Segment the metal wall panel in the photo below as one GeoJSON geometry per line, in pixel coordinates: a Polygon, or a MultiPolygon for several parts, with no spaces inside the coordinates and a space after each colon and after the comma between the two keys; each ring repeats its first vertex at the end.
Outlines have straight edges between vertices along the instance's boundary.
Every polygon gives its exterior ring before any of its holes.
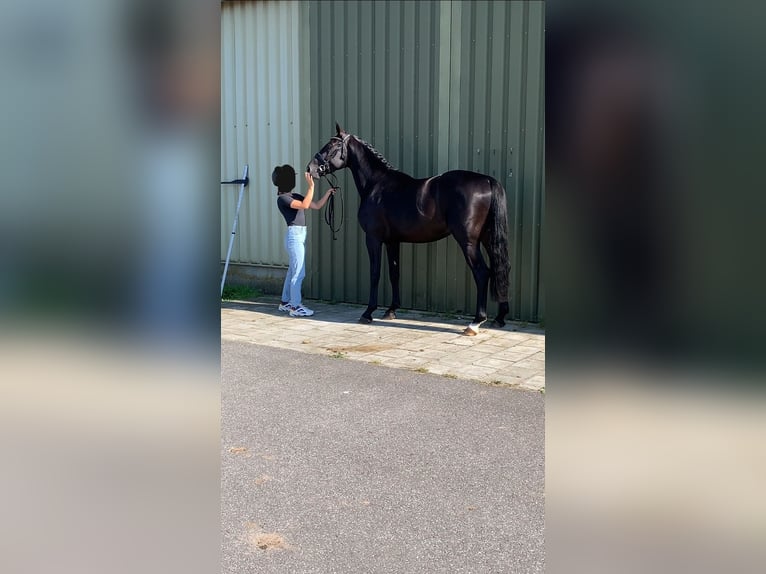
{"type": "MultiPolygon", "coordinates": [[[[275,165],[292,164],[300,174],[304,155],[308,152],[307,118],[308,88],[307,81],[301,77],[301,63],[307,60],[301,37],[307,32],[301,25],[303,6],[298,2],[262,2],[225,2],[222,7],[221,141],[221,178],[225,180],[239,178],[245,163],[249,163],[250,181],[243,200],[231,259],[233,263],[283,266],[287,264],[287,255],[283,245],[284,224],[276,209],[276,191],[271,181],[271,174],[275,165]]],[[[228,185],[221,188],[221,258],[225,258],[235,213],[239,186],[228,185]]]]}
{"type": "MultiPolygon", "coordinates": [[[[240,230],[232,261],[263,265],[286,265],[286,255],[282,247],[283,224],[276,211],[270,175],[274,165],[290,162],[300,173],[313,154],[334,134],[335,122],[370,143],[397,168],[419,178],[454,169],[469,169],[491,174],[504,185],[508,199],[512,269],[511,311],[514,319],[537,321],[543,319],[540,278],[544,190],[543,179],[543,61],[544,2],[356,1],[329,0],[320,2],[225,2],[222,8],[222,177],[238,177],[244,162],[250,162],[252,182],[240,216],[240,230]]],[[[369,269],[364,237],[355,217],[360,202],[351,176],[345,169],[338,174],[344,201],[344,226],[335,242],[318,212],[310,212],[305,296],[336,301],[366,303],[369,289],[369,269]]],[[[452,238],[429,244],[402,244],[401,265],[402,304],[405,308],[473,313],[476,289],[461,252],[452,238]]],[[[222,191],[222,258],[228,241],[237,194],[233,189],[222,191]]],[[[382,307],[391,301],[385,260],[379,298],[382,307]]],[[[323,180],[316,189],[320,195],[329,185],[323,180]]],[[[299,178],[298,190],[306,189],[299,178]]]]}
{"type": "MultiPolygon", "coordinates": [[[[369,142],[397,168],[418,178],[453,169],[468,169],[490,174],[502,183],[507,191],[511,240],[512,274],[511,308],[514,319],[537,321],[541,319],[539,272],[543,205],[543,61],[544,7],[542,2],[396,2],[361,2],[331,1],[311,4],[308,12],[311,34],[311,156],[334,132],[335,122],[369,142]]],[[[313,225],[310,230],[309,269],[304,289],[310,297],[366,304],[369,287],[369,270],[364,238],[356,220],[358,197],[351,176],[345,169],[339,177],[343,189],[346,222],[338,240],[333,242],[326,225],[313,225]]],[[[402,245],[401,275],[403,308],[474,312],[475,286],[457,244],[450,238],[429,245],[402,245]]],[[[379,293],[382,307],[391,301],[385,260],[379,293]]]]}

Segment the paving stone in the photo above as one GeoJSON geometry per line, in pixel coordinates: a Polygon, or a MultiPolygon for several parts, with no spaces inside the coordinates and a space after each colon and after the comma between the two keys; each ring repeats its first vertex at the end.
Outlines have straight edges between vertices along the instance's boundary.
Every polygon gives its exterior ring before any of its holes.
{"type": "Polygon", "coordinates": [[[536,375],[522,382],[520,386],[534,390],[542,390],[545,386],[545,377],[541,375],[536,375]]]}
{"type": "Polygon", "coordinates": [[[384,364],[385,366],[396,367],[401,367],[414,368],[421,367],[425,362],[421,359],[417,357],[411,356],[405,356],[407,357],[394,358],[388,359],[384,364]]]}
{"type": "Polygon", "coordinates": [[[520,361],[513,363],[513,367],[521,367],[536,370],[544,370],[546,364],[542,361],[529,359],[525,359],[520,361]]]}
{"type": "Polygon", "coordinates": [[[444,351],[437,349],[428,347],[427,350],[418,353],[418,356],[430,361],[431,360],[440,359],[444,357],[444,351]]]}
{"type": "Polygon", "coordinates": [[[511,368],[502,370],[503,371],[497,371],[497,375],[500,377],[506,376],[511,378],[518,379],[526,380],[536,375],[540,374],[540,371],[536,369],[531,369],[520,367],[512,366],[511,368]]]}
{"type": "Polygon", "coordinates": [[[495,369],[496,370],[500,370],[508,368],[513,365],[513,361],[503,360],[493,356],[488,358],[484,358],[482,361],[482,366],[495,369]]]}
{"type": "Polygon", "coordinates": [[[317,313],[311,318],[293,318],[277,310],[278,298],[264,297],[252,302],[227,302],[222,304],[221,319],[221,338],[246,341],[281,349],[296,350],[307,353],[329,355],[342,352],[345,358],[411,370],[425,369],[434,374],[453,376],[490,383],[497,381],[532,390],[545,389],[545,334],[530,328],[510,324],[504,329],[483,328],[476,337],[464,337],[461,332],[470,321],[470,317],[460,319],[419,315],[415,312],[400,312],[397,320],[383,321],[378,318],[370,325],[358,323],[358,319],[365,307],[359,306],[305,301],[317,313]]]}
{"type": "Polygon", "coordinates": [[[537,352],[537,350],[526,347],[521,348],[517,347],[512,347],[507,350],[503,350],[497,354],[496,358],[513,362],[515,362],[529,358],[537,352]]]}
{"type": "Polygon", "coordinates": [[[407,356],[411,353],[410,352],[402,349],[393,348],[389,349],[383,350],[377,353],[379,355],[383,357],[393,358],[397,358],[407,356]]]}
{"type": "Polygon", "coordinates": [[[474,365],[467,365],[469,366],[460,367],[452,371],[452,372],[460,377],[463,377],[471,379],[479,379],[483,380],[489,378],[491,381],[491,375],[495,374],[497,370],[490,368],[486,368],[474,365]]]}
{"type": "Polygon", "coordinates": [[[441,363],[427,363],[423,365],[430,373],[442,375],[452,372],[452,367],[441,363]]]}

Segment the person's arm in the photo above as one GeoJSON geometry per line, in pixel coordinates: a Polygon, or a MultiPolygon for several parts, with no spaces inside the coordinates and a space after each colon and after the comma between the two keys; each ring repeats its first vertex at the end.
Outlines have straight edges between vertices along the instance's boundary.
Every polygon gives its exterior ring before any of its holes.
{"type": "Polygon", "coordinates": [[[303,200],[301,201],[294,199],[289,206],[293,209],[301,209],[305,210],[311,207],[313,197],[314,189],[314,181],[310,174],[307,171],[304,175],[308,185],[308,190],[303,200]]]}
{"type": "Polygon", "coordinates": [[[311,201],[310,207],[317,210],[322,208],[326,203],[330,195],[335,193],[335,188],[330,188],[318,202],[311,201]]]}

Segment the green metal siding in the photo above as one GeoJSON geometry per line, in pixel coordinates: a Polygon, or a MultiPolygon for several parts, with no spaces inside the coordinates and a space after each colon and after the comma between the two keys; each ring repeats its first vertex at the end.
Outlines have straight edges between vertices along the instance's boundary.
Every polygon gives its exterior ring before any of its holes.
{"type": "MultiPolygon", "coordinates": [[[[335,122],[372,144],[397,168],[416,177],[426,177],[452,169],[476,170],[494,176],[504,185],[508,199],[510,234],[512,318],[539,322],[543,317],[540,277],[544,196],[543,167],[543,60],[544,2],[354,1],[329,0],[320,2],[225,2],[222,7],[222,178],[239,177],[244,162],[250,162],[252,182],[243,204],[232,262],[243,264],[286,267],[287,258],[282,245],[283,225],[274,205],[270,175],[274,164],[291,163],[300,173],[316,151],[334,134],[335,122]]],[[[338,173],[345,205],[345,225],[334,242],[320,212],[310,212],[304,296],[366,304],[369,290],[369,269],[364,237],[356,218],[359,200],[351,175],[345,170],[338,173]]],[[[402,303],[405,308],[473,313],[476,295],[472,277],[453,238],[433,243],[401,246],[402,303]]],[[[222,254],[227,246],[236,199],[234,190],[222,191],[222,254]]],[[[381,307],[391,300],[385,256],[379,296],[381,307]]],[[[328,187],[323,180],[318,187],[319,194],[328,187]]]]}
{"type": "MultiPolygon", "coordinates": [[[[513,318],[534,321],[541,320],[540,253],[543,216],[543,59],[544,7],[542,2],[361,2],[331,1],[309,4],[311,150],[307,160],[334,132],[335,122],[370,143],[400,170],[421,178],[452,169],[469,169],[493,175],[504,185],[508,198],[512,264],[511,305],[513,318]]],[[[359,199],[349,172],[339,173],[345,202],[345,225],[337,241],[332,241],[328,228],[315,220],[310,230],[308,273],[303,289],[309,297],[366,304],[369,290],[369,270],[363,234],[356,220],[359,199]]],[[[473,312],[475,305],[475,286],[457,244],[450,238],[429,245],[402,244],[401,268],[402,303],[404,308],[473,312]]],[[[382,307],[391,301],[385,260],[379,294],[382,307]]]]}
{"type": "MultiPolygon", "coordinates": [[[[283,244],[284,224],[276,211],[276,192],[271,180],[273,166],[290,163],[300,172],[301,158],[310,153],[308,118],[308,81],[301,76],[301,64],[308,61],[308,52],[302,39],[308,34],[308,19],[300,16],[305,7],[295,2],[226,2],[221,9],[221,179],[226,180],[240,178],[245,163],[249,163],[250,183],[243,198],[231,259],[232,263],[266,266],[287,266],[288,260],[283,244]]],[[[236,209],[239,186],[228,185],[221,188],[221,259],[225,258],[236,209]]]]}

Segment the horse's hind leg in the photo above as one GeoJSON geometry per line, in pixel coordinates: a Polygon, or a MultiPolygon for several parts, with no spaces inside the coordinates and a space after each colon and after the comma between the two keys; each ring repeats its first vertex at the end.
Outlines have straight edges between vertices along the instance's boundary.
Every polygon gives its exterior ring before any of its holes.
{"type": "Polygon", "coordinates": [[[478,334],[479,328],[487,319],[486,309],[489,279],[489,269],[484,260],[478,242],[465,241],[456,237],[464,254],[467,263],[472,272],[473,277],[477,288],[477,296],[476,313],[473,322],[465,329],[463,334],[471,336],[478,334]]]}
{"type": "MultiPolygon", "coordinates": [[[[505,316],[509,313],[508,290],[501,285],[497,292],[499,302],[498,313],[494,320],[492,321],[491,326],[494,327],[501,328],[505,326],[505,316]]],[[[482,243],[489,254],[491,252],[491,246],[487,237],[483,234],[482,239],[482,243]]]]}
{"type": "Polygon", "coordinates": [[[399,287],[400,269],[399,261],[400,253],[400,244],[398,243],[390,243],[386,244],[388,264],[389,268],[389,275],[392,288],[392,302],[382,319],[395,319],[396,315],[395,311],[400,307],[400,291],[399,287]]]}
{"type": "Polygon", "coordinates": [[[505,318],[509,311],[509,301],[504,301],[499,303],[499,307],[497,316],[492,322],[492,326],[501,328],[505,326],[505,318]]]}

